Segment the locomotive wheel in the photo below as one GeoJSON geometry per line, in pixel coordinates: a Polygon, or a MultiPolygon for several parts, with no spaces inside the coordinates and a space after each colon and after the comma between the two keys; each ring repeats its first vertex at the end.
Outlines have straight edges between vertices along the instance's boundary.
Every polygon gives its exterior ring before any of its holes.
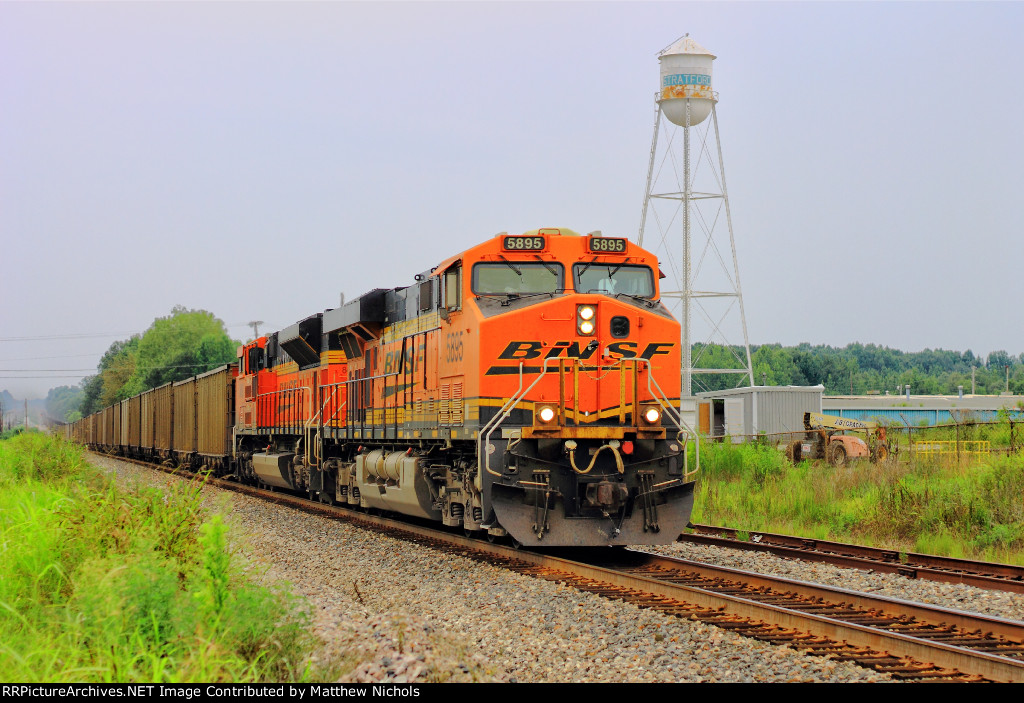
{"type": "Polygon", "coordinates": [[[873,453],[872,460],[877,464],[886,462],[889,457],[889,452],[887,446],[879,444],[881,445],[877,445],[873,453]]]}
{"type": "Polygon", "coordinates": [[[829,460],[830,464],[838,468],[845,466],[847,462],[847,451],[845,447],[842,443],[834,443],[829,450],[829,460]]]}

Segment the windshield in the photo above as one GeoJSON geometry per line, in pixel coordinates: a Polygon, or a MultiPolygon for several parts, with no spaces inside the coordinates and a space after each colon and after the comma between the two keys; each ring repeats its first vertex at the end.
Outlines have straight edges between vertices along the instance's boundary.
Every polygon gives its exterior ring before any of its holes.
{"type": "Polygon", "coordinates": [[[474,264],[472,278],[472,292],[478,295],[523,295],[559,292],[564,289],[564,268],[560,263],[546,262],[501,261],[474,264]]]}
{"type": "Polygon", "coordinates": [[[645,266],[626,265],[603,263],[580,263],[574,265],[573,271],[576,291],[580,293],[603,293],[611,295],[622,294],[647,298],[654,296],[654,282],[652,269],[645,266]]]}

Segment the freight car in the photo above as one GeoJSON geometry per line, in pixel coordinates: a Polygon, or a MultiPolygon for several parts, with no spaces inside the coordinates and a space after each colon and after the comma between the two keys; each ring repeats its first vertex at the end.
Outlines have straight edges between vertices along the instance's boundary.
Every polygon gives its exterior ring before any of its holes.
{"type": "Polygon", "coordinates": [[[240,347],[238,363],[123,401],[106,422],[116,441],[106,444],[69,427],[69,435],[109,451],[172,460],[246,482],[302,492],[316,499],[425,518],[474,533],[544,546],[593,546],[671,543],[689,521],[698,462],[697,436],[679,417],[680,327],[660,301],[657,258],[630,241],[551,228],[514,235],[502,233],[418,275],[413,286],[372,291],[336,309],[330,309],[240,347]]]}

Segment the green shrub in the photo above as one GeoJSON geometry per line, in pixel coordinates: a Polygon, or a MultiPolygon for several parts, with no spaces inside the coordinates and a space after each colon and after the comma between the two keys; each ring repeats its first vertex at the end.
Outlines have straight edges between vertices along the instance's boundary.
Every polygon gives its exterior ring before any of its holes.
{"type": "Polygon", "coordinates": [[[702,449],[702,470],[692,518],[693,522],[719,524],[745,530],[787,532],[810,537],[877,544],[908,551],[929,551],[940,554],[963,554],[1024,564],[1024,464],[1019,457],[994,455],[967,466],[945,457],[920,456],[912,463],[894,461],[878,465],[860,460],[838,469],[823,462],[805,462],[793,467],[779,451],[767,447],[717,444],[702,449]]]}
{"type": "Polygon", "coordinates": [[[299,680],[313,675],[304,666],[315,643],[309,632],[308,613],[297,598],[250,584],[230,548],[222,516],[207,517],[201,509],[198,484],[176,483],[166,491],[122,489],[87,464],[78,448],[54,438],[27,433],[0,443],[0,680],[35,682],[55,681],[152,682],[187,681],[260,681],[299,680]]]}

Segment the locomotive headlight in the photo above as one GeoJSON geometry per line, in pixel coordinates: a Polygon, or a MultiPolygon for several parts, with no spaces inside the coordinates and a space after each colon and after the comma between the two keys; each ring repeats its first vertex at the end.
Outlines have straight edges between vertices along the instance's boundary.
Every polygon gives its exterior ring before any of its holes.
{"type": "Polygon", "coordinates": [[[556,415],[556,412],[554,408],[550,406],[542,406],[538,412],[538,418],[543,423],[549,423],[553,421],[556,415]]]}
{"type": "Polygon", "coordinates": [[[656,406],[647,406],[641,409],[641,414],[642,420],[647,424],[653,425],[659,422],[661,418],[661,409],[656,406]]]}
{"type": "Polygon", "coordinates": [[[596,311],[595,307],[588,305],[577,306],[577,331],[579,335],[590,336],[595,333],[596,325],[596,311]]]}

